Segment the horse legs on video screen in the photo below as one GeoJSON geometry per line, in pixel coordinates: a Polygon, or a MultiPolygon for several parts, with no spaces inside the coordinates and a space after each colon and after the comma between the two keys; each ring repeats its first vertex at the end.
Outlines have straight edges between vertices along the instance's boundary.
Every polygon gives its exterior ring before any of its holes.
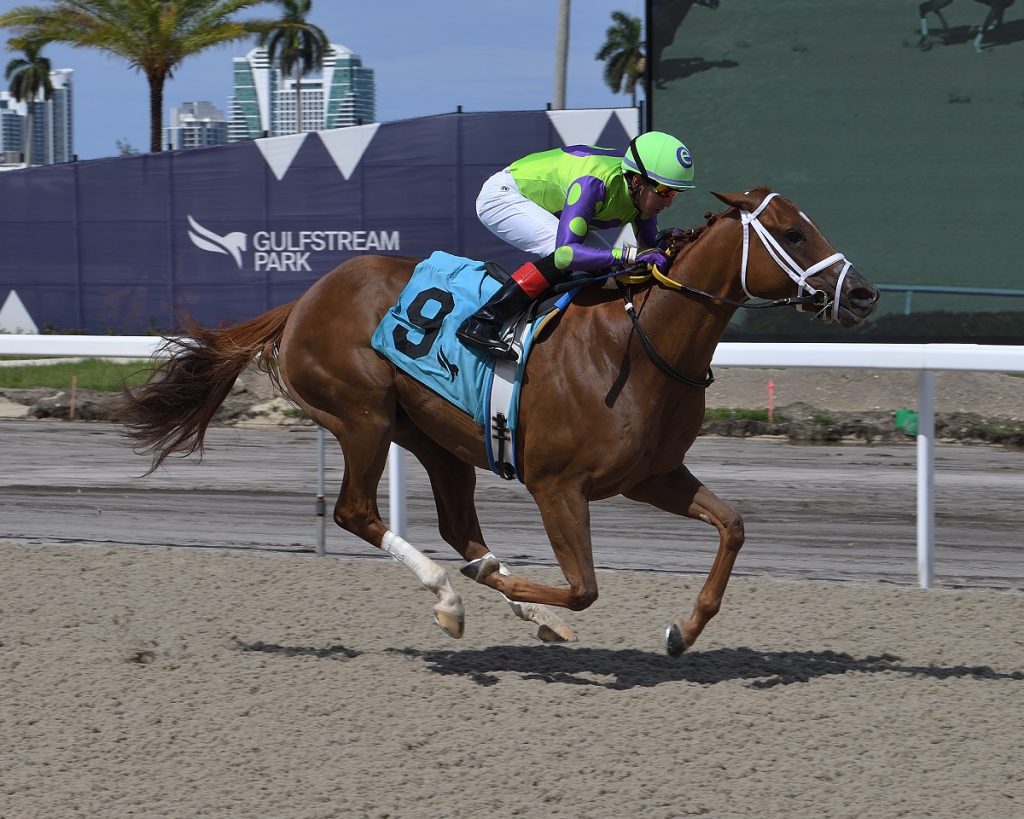
{"type": "Polygon", "coordinates": [[[668,652],[676,657],[694,643],[710,619],[718,613],[737,555],[744,542],[744,526],[740,514],[695,478],[685,466],[681,465],[673,471],[651,477],[623,493],[627,498],[648,503],[660,509],[678,515],[701,520],[716,527],[721,539],[712,567],[700,592],[689,620],[678,619],[667,629],[666,642],[668,652]]]}
{"type": "Polygon", "coordinates": [[[930,12],[935,14],[939,19],[942,25],[944,37],[949,35],[949,26],[940,9],[947,8],[954,0],[926,0],[919,4],[920,30],[921,37],[919,42],[923,44],[927,42],[929,37],[929,31],[927,17],[926,15],[930,12]]]}
{"type": "Polygon", "coordinates": [[[988,2],[982,1],[990,7],[983,22],[978,28],[973,42],[973,46],[976,51],[980,53],[983,51],[984,39],[986,33],[1000,27],[1003,23],[1006,9],[1012,4],[1012,0],[994,0],[988,0],[988,2]]]}

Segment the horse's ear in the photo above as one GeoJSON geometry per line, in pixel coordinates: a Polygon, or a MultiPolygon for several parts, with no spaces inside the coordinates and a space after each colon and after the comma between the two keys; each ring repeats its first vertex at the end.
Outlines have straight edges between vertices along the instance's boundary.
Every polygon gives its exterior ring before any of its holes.
{"type": "Polygon", "coordinates": [[[759,206],[764,195],[756,194],[751,192],[737,193],[719,193],[711,190],[711,194],[727,205],[733,207],[748,211],[753,211],[759,206]]]}

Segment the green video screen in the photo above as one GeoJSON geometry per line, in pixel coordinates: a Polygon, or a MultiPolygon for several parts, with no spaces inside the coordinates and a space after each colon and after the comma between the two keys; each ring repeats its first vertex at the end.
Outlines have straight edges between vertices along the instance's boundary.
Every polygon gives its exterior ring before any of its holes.
{"type": "Polygon", "coordinates": [[[704,212],[722,210],[708,191],[739,191],[765,184],[795,202],[859,271],[883,290],[879,311],[859,329],[845,332],[788,309],[737,311],[725,340],[797,340],[1024,343],[1024,3],[998,0],[647,0],[647,127],[672,133],[689,147],[695,162],[697,190],[680,196],[660,220],[662,226],[702,224],[704,212]]]}

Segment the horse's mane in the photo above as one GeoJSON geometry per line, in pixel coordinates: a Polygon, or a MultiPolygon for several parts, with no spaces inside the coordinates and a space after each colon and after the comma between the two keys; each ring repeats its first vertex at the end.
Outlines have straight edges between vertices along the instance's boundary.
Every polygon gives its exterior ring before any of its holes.
{"type": "MultiPolygon", "coordinates": [[[[710,211],[705,212],[704,216],[705,224],[695,227],[677,230],[673,235],[668,248],[668,255],[673,258],[693,244],[716,222],[718,218],[734,208],[728,206],[726,209],[717,213],[710,211]]],[[[761,185],[753,188],[749,193],[759,193],[765,196],[773,191],[767,186],[761,185]]]]}

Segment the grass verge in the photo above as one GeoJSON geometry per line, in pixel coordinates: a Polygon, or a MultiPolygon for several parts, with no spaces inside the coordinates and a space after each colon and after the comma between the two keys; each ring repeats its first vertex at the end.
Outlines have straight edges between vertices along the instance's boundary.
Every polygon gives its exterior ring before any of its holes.
{"type": "Polygon", "coordinates": [[[120,391],[124,385],[135,386],[145,381],[151,372],[151,366],[141,362],[126,362],[120,363],[90,358],[82,361],[41,365],[9,366],[0,367],[0,389],[52,388],[57,389],[71,389],[72,377],[77,377],[77,389],[110,392],[120,391]]]}
{"type": "MultiPolygon", "coordinates": [[[[742,420],[768,422],[769,418],[768,411],[763,409],[721,408],[705,408],[704,421],[721,421],[742,420]]],[[[773,420],[777,423],[785,420],[781,414],[776,412],[773,420]]]]}

